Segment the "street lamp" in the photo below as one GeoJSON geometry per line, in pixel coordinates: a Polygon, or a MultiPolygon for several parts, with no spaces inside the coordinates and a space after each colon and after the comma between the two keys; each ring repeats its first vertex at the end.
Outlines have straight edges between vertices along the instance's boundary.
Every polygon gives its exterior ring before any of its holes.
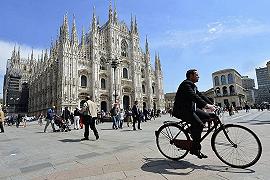
{"type": "Polygon", "coordinates": [[[13,109],[15,114],[15,109],[16,111],[15,106],[15,101],[18,101],[19,99],[20,98],[16,98],[16,99],[12,97],[11,96],[10,100],[13,100],[13,109]]]}
{"type": "Polygon", "coordinates": [[[116,69],[121,62],[122,61],[118,61],[117,56],[116,58],[111,60],[111,65],[114,71],[114,96],[113,94],[114,98],[116,104],[117,100],[117,97],[118,95],[116,91],[117,91],[116,76],[116,69]]]}

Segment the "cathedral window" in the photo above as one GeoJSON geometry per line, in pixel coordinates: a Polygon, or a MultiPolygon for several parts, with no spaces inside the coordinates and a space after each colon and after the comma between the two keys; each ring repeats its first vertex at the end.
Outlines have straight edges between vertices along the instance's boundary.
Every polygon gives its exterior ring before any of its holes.
{"type": "Polygon", "coordinates": [[[103,77],[101,80],[101,89],[105,90],[106,88],[106,81],[103,77]]]}
{"type": "Polygon", "coordinates": [[[145,85],[142,85],[142,91],[144,95],[146,91],[145,90],[145,85]]]}
{"type": "Polygon", "coordinates": [[[81,78],[81,86],[82,88],[86,88],[87,84],[87,77],[84,75],[82,75],[81,78]]]}
{"type": "Polygon", "coordinates": [[[128,72],[127,68],[123,68],[123,78],[129,79],[128,78],[128,72]]]}
{"type": "Polygon", "coordinates": [[[122,40],[121,45],[121,54],[123,57],[127,57],[128,55],[128,45],[126,41],[124,40],[122,40]]]}
{"type": "Polygon", "coordinates": [[[106,67],[106,63],[104,58],[102,57],[100,60],[100,69],[102,70],[106,70],[107,68],[106,67]]]}
{"type": "Polygon", "coordinates": [[[144,69],[141,69],[141,77],[144,78],[145,78],[145,73],[144,69]]]}
{"type": "Polygon", "coordinates": [[[155,94],[155,89],[153,85],[152,88],[152,93],[155,94]]]}

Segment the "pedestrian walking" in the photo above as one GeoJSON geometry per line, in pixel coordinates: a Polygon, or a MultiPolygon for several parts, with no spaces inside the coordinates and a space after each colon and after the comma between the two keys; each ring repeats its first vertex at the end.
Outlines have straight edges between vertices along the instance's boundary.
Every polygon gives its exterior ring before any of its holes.
{"type": "Polygon", "coordinates": [[[43,124],[43,118],[44,118],[42,113],[41,113],[38,118],[38,123],[41,127],[43,124]]]}
{"type": "Polygon", "coordinates": [[[54,133],[55,131],[54,123],[55,111],[55,106],[52,106],[52,108],[50,108],[47,110],[47,114],[46,119],[47,122],[44,129],[44,132],[46,132],[48,125],[51,124],[53,131],[54,133]]]}
{"type": "Polygon", "coordinates": [[[138,129],[141,130],[140,123],[141,123],[140,120],[141,122],[140,117],[140,112],[138,106],[138,101],[135,101],[132,109],[133,124],[133,130],[137,130],[136,129],[135,125],[137,121],[138,123],[138,129]]]}
{"type": "Polygon", "coordinates": [[[0,133],[4,133],[4,128],[3,123],[4,125],[5,117],[4,113],[1,106],[0,108],[0,128],[1,132],[0,133]]]}
{"type": "Polygon", "coordinates": [[[93,102],[91,97],[89,96],[86,97],[86,102],[84,104],[81,112],[83,113],[84,123],[85,127],[84,138],[80,140],[89,140],[89,127],[90,125],[90,129],[94,132],[95,137],[96,135],[96,140],[100,139],[99,138],[98,132],[95,126],[95,121],[97,118],[97,106],[95,102],[93,102]]]}
{"type": "Polygon", "coordinates": [[[132,123],[132,111],[130,106],[130,104],[126,110],[126,114],[125,112],[126,117],[127,125],[129,128],[129,123],[132,123]]]}
{"type": "Polygon", "coordinates": [[[62,116],[61,116],[65,121],[67,125],[71,124],[69,122],[71,114],[69,110],[68,111],[68,107],[65,107],[62,113],[62,116]]]}
{"type": "Polygon", "coordinates": [[[79,130],[79,125],[80,127],[79,123],[80,119],[80,113],[79,108],[76,108],[74,111],[74,129],[79,130]]]}
{"type": "Polygon", "coordinates": [[[121,109],[119,113],[119,127],[121,130],[123,125],[125,114],[125,113],[123,109],[121,109]]]}
{"type": "Polygon", "coordinates": [[[118,129],[117,116],[117,105],[116,102],[110,112],[113,124],[112,127],[114,129],[118,129]]]}

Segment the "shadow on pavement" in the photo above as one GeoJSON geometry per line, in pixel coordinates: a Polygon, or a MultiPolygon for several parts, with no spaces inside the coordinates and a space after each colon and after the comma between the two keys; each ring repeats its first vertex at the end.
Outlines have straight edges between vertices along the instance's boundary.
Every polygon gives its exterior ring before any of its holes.
{"type": "Polygon", "coordinates": [[[78,139],[61,139],[63,140],[58,140],[65,143],[68,142],[80,142],[82,140],[78,139]]]}
{"type": "Polygon", "coordinates": [[[187,161],[172,161],[167,159],[153,158],[145,158],[146,162],[141,168],[144,171],[156,173],[166,174],[177,175],[187,175],[191,174],[194,170],[199,169],[204,170],[221,172],[238,173],[255,173],[255,171],[250,169],[241,169],[233,168],[226,166],[207,165],[203,165],[199,166],[194,164],[187,161]],[[175,172],[175,170],[183,170],[183,172],[175,172]]]}
{"type": "Polygon", "coordinates": [[[121,130],[121,132],[128,132],[133,131],[135,130],[129,129],[123,129],[125,130],[121,130]]]}
{"type": "Polygon", "coordinates": [[[253,125],[261,125],[270,124],[270,120],[266,121],[258,120],[249,120],[244,122],[240,121],[237,123],[247,123],[253,125]]]}
{"type": "Polygon", "coordinates": [[[102,128],[99,130],[110,130],[115,131],[115,129],[109,128],[102,128]]]}

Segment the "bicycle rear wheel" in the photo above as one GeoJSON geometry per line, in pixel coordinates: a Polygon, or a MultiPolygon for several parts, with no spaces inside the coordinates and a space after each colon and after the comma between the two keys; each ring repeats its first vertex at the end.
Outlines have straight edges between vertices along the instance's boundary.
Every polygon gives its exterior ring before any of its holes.
{"type": "Polygon", "coordinates": [[[162,155],[164,155],[166,158],[174,160],[178,160],[186,156],[188,152],[188,150],[183,149],[179,148],[174,144],[174,140],[176,139],[178,140],[189,141],[190,139],[188,135],[184,129],[180,126],[176,124],[171,123],[169,124],[165,124],[160,127],[156,133],[156,143],[158,148],[162,155]]]}
{"type": "Polygon", "coordinates": [[[226,164],[232,167],[239,168],[246,168],[251,166],[255,164],[259,159],[261,155],[262,151],[262,147],[261,143],[259,139],[254,132],[247,128],[243,126],[234,124],[228,124],[224,126],[224,130],[221,126],[213,135],[211,139],[211,145],[213,150],[219,159],[226,164]],[[229,138],[235,145],[231,144],[225,134],[226,133],[229,138]]]}

